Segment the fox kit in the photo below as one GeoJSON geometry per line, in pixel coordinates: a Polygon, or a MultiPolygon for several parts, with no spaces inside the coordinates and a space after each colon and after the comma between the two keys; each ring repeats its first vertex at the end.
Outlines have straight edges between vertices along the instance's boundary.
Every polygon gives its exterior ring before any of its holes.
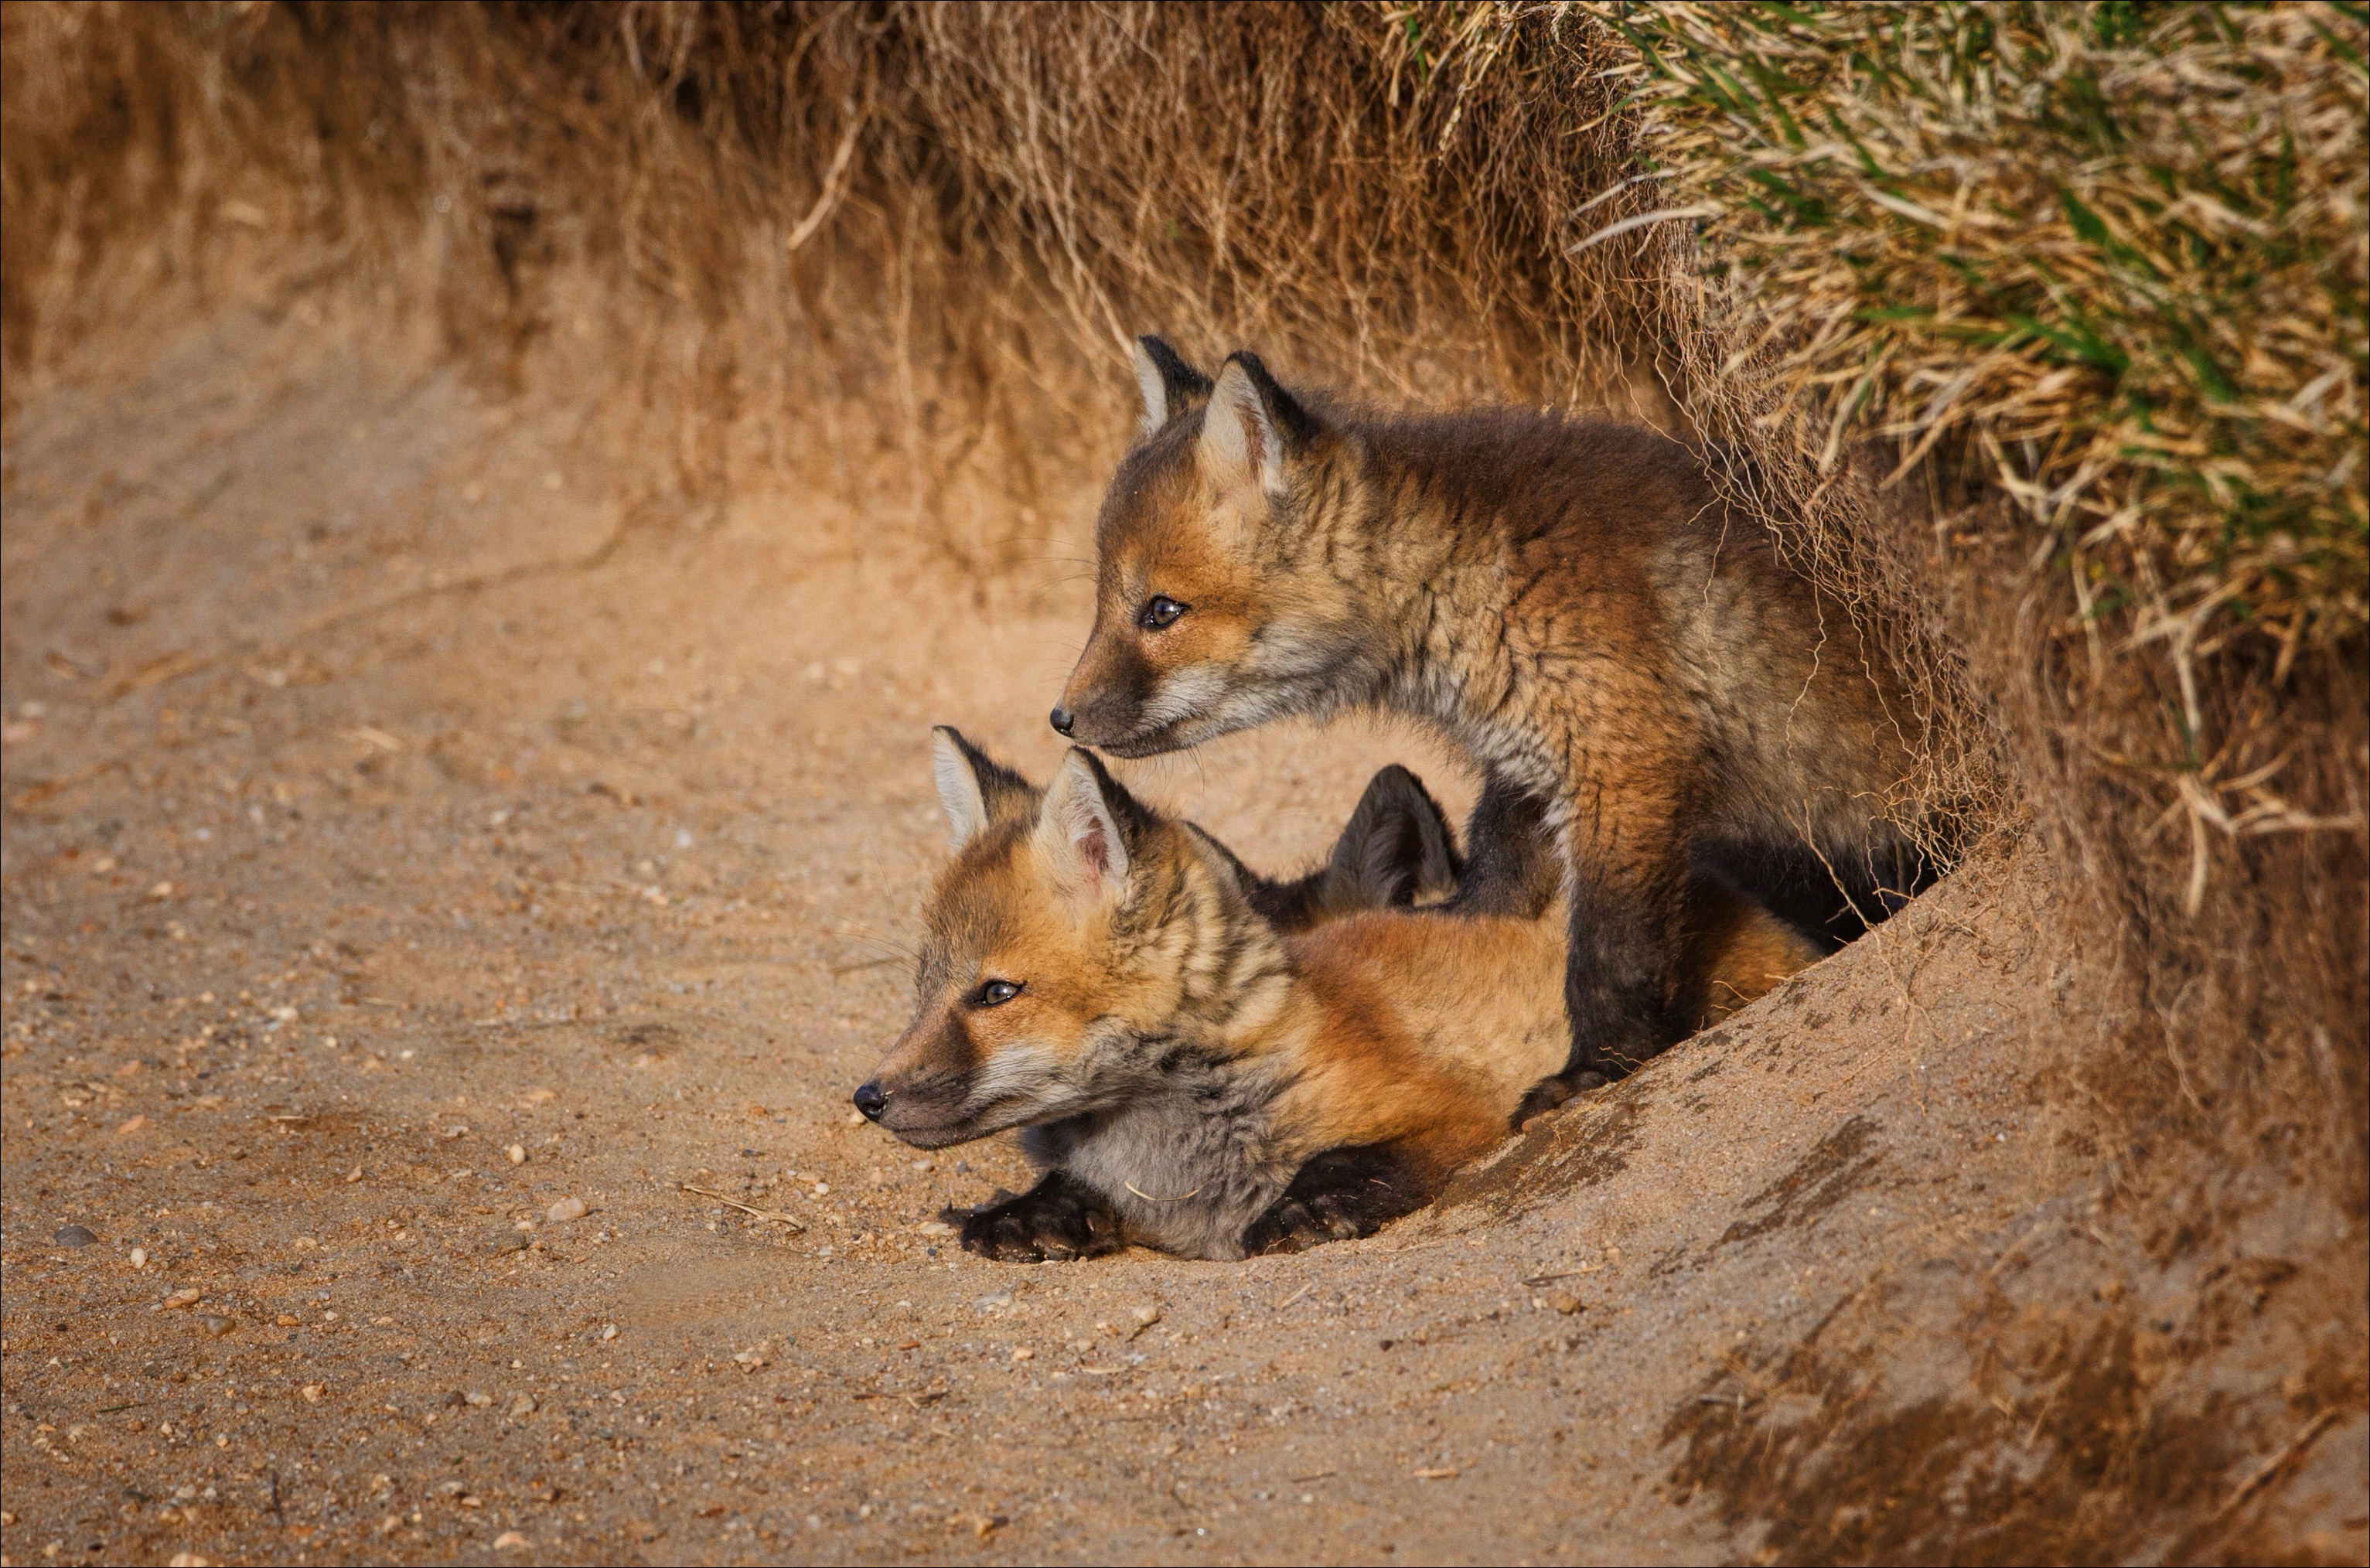
{"type": "Polygon", "coordinates": [[[1156,339],[1144,339],[1136,369],[1146,404],[1140,439],[1119,467],[1098,521],[1099,588],[1094,627],[1052,721],[1076,743],[1131,758],[1168,752],[1281,716],[1379,707],[1435,721],[1472,753],[1489,778],[1484,801],[1512,829],[1546,836],[1570,928],[1564,985],[1571,1051],[1538,1102],[1632,1067],[1685,1032],[1678,972],[1689,886],[1708,868],[1829,943],[1847,939],[1929,874],[1891,817],[1913,759],[1886,707],[1889,691],[1841,615],[1777,558],[1766,530],[1725,508],[1697,450],[1642,427],[1507,409],[1445,416],[1383,417],[1288,393],[1247,352],[1228,359],[1214,385],[1156,339]]]}
{"type": "MultiPolygon", "coordinates": [[[[1503,1136],[1527,1089],[1562,1062],[1567,1037],[1559,993],[1565,942],[1559,921],[1350,908],[1360,897],[1393,901],[1445,890],[1426,856],[1446,838],[1436,807],[1404,769],[1378,777],[1325,871],[1332,888],[1286,912],[1311,924],[1288,931],[1258,909],[1253,880],[1231,853],[1198,828],[1143,807],[1085,750],[1074,750],[1041,793],[944,728],[935,732],[935,770],[955,848],[928,901],[915,1018],[854,1103],[908,1144],[932,1149],[1016,1128],[1043,1177],[1032,1190],[968,1214],[961,1244],[992,1256],[1032,1260],[1099,1255],[1137,1241],[1184,1255],[1225,1260],[1363,1234],[1430,1201],[1449,1173],[1503,1136]]],[[[1760,909],[1710,887],[1698,923],[1693,1004],[1721,1016],[1815,956],[1808,943],[1760,909]]]]}

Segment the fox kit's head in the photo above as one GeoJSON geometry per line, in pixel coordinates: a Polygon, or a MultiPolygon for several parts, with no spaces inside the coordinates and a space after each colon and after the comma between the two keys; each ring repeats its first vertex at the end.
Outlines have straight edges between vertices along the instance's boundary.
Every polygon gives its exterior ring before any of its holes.
{"type": "Polygon", "coordinates": [[[1132,758],[1182,748],[1286,713],[1320,710],[1340,698],[1344,676],[1362,656],[1355,561],[1328,553],[1314,541],[1316,513],[1339,503],[1343,437],[1276,384],[1254,355],[1236,353],[1212,383],[1154,337],[1137,343],[1137,375],[1145,404],[1140,440],[1120,467],[1098,521],[1099,592],[1093,629],[1051,721],[1076,741],[1132,758]]]}
{"type": "Polygon", "coordinates": [[[915,1016],[871,1080],[855,1092],[856,1106],[912,1145],[930,1148],[1116,1106],[1159,1081],[1162,1058],[1181,1041],[1241,1011],[1265,974],[1283,974],[1276,934],[1246,900],[1232,857],[1188,824],[1166,820],[1138,804],[1087,751],[1074,750],[1041,792],[943,727],[934,732],[934,767],[954,849],[926,904],[915,1016]]]}

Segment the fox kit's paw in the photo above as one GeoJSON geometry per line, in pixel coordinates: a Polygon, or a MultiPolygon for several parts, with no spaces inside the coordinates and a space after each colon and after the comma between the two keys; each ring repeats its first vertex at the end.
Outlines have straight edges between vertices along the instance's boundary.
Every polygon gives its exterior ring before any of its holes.
{"type": "Polygon", "coordinates": [[[1519,1131],[1534,1118],[1553,1112],[1579,1094],[1604,1086],[1608,1080],[1604,1074],[1591,1070],[1581,1071],[1543,1079],[1529,1090],[1510,1119],[1511,1127],[1519,1131]]]}
{"type": "Polygon", "coordinates": [[[1123,1250],[1126,1244],[1121,1216],[1097,1193],[1057,1170],[1050,1173],[1027,1193],[1012,1198],[999,1193],[997,1200],[966,1213],[949,1210],[946,1217],[961,1227],[960,1240],[963,1249],[998,1261],[1023,1262],[1065,1261],[1099,1256],[1123,1250]]]}
{"type": "Polygon", "coordinates": [[[1241,1239],[1246,1255],[1299,1251],[1331,1241],[1362,1238],[1377,1230],[1383,1220],[1362,1212],[1353,1193],[1326,1193],[1304,1199],[1288,1195],[1276,1201],[1248,1228],[1241,1239]]]}
{"type": "Polygon", "coordinates": [[[1246,1229],[1241,1240],[1246,1255],[1302,1251],[1323,1243],[1369,1236],[1388,1221],[1422,1205],[1431,1193],[1409,1162],[1385,1145],[1328,1150],[1305,1163],[1284,1193],[1246,1229]]]}

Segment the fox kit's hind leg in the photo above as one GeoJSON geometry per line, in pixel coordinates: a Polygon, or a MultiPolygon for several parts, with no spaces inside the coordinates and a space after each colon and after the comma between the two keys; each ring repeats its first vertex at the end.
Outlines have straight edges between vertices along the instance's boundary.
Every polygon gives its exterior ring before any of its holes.
{"type": "Polygon", "coordinates": [[[1003,1261],[1026,1262],[1063,1261],[1100,1256],[1123,1250],[1127,1244],[1122,1216],[1098,1192],[1055,1170],[1025,1194],[1006,1198],[968,1211],[949,1210],[946,1217],[961,1226],[960,1241],[965,1250],[1003,1261]]]}
{"type": "Polygon", "coordinates": [[[1415,1210],[1432,1198],[1432,1185],[1405,1156],[1386,1144],[1340,1148],[1322,1153],[1304,1164],[1283,1193],[1247,1228],[1241,1240],[1246,1255],[1302,1251],[1326,1242],[1366,1237],[1392,1219],[1415,1210]]]}
{"type": "Polygon", "coordinates": [[[1800,842],[1773,845],[1717,841],[1701,847],[1697,858],[1702,870],[1760,903],[1831,951],[1864,933],[1870,926],[1884,920],[1935,881],[1939,870],[1927,855],[1892,832],[1879,828],[1865,847],[1836,846],[1823,851],[1800,842]]]}

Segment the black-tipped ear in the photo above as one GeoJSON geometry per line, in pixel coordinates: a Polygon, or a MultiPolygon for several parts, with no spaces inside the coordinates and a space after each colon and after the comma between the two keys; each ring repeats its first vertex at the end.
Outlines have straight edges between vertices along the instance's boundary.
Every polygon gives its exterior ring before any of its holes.
{"type": "Polygon", "coordinates": [[[951,848],[958,850],[986,827],[1007,821],[1032,819],[1036,812],[1039,791],[1018,774],[997,763],[951,726],[938,726],[933,729],[933,772],[948,821],[951,848]]]}
{"type": "Polygon", "coordinates": [[[1295,455],[1323,433],[1322,422],[1271,376],[1258,355],[1247,350],[1231,354],[1228,363],[1239,364],[1258,396],[1266,418],[1275,428],[1287,455],[1295,455]]]}
{"type": "Polygon", "coordinates": [[[1147,813],[1110,776],[1099,758],[1082,748],[1073,748],[1047,788],[1039,809],[1035,836],[1038,853],[1072,894],[1108,905],[1123,902],[1128,877],[1147,813]]]}
{"type": "Polygon", "coordinates": [[[1537,918],[1546,913],[1560,892],[1561,859],[1547,824],[1548,802],[1493,776],[1486,779],[1466,831],[1466,856],[1457,897],[1459,909],[1472,915],[1537,918]]]}
{"type": "Polygon", "coordinates": [[[1371,780],[1335,846],[1325,871],[1327,904],[1336,909],[1392,907],[1448,897],[1456,891],[1460,869],[1445,816],[1418,777],[1396,763],[1382,769],[1371,780]]]}
{"type": "Polygon", "coordinates": [[[1143,401],[1140,434],[1148,437],[1172,420],[1205,400],[1213,388],[1211,380],[1187,363],[1159,337],[1146,334],[1135,341],[1134,368],[1143,401]]]}
{"type": "Polygon", "coordinates": [[[1380,770],[1369,783],[1324,866],[1291,882],[1274,882],[1253,873],[1221,845],[1209,841],[1236,870],[1248,901],[1281,932],[1302,931],[1355,913],[1442,901],[1456,894],[1465,870],[1443,812],[1415,774],[1395,764],[1380,770]]]}
{"type": "Polygon", "coordinates": [[[1322,432],[1321,424],[1269,375],[1257,355],[1238,351],[1222,365],[1204,416],[1199,450],[1203,475],[1224,491],[1254,486],[1274,498],[1290,493],[1290,463],[1306,453],[1322,432]]]}
{"type": "Polygon", "coordinates": [[[1139,836],[1157,821],[1157,813],[1136,800],[1124,786],[1110,773],[1099,755],[1083,748],[1074,748],[1092,773],[1099,791],[1131,840],[1139,836]]]}

